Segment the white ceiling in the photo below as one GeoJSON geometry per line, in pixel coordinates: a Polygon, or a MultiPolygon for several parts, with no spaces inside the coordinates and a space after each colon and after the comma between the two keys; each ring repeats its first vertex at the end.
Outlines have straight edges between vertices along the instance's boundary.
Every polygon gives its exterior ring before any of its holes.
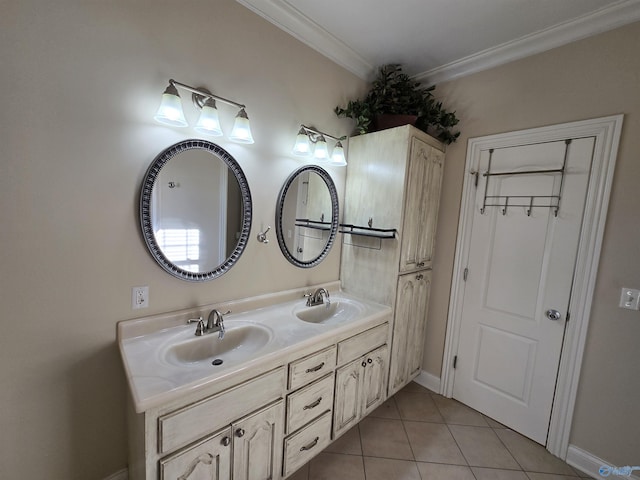
{"type": "Polygon", "coordinates": [[[402,63],[405,71],[419,80],[434,83],[462,76],[556,47],[576,40],[640,20],[640,0],[318,0],[236,0],[248,8],[362,78],[371,79],[377,66],[389,63],[402,63]]]}

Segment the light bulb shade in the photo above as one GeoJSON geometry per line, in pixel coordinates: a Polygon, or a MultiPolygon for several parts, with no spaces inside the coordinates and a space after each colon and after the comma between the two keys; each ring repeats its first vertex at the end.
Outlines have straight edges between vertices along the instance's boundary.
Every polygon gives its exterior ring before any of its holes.
{"type": "Polygon", "coordinates": [[[346,159],[344,153],[344,148],[339,140],[336,144],[332,153],[330,164],[334,166],[346,166],[347,164],[346,159]]]}
{"type": "Polygon", "coordinates": [[[311,147],[310,143],[309,138],[305,130],[301,127],[297,135],[295,144],[293,150],[293,154],[300,156],[308,156],[311,152],[311,147]]]}
{"type": "Polygon", "coordinates": [[[218,113],[214,98],[208,98],[202,107],[201,113],[198,121],[194,129],[203,134],[213,136],[222,136],[223,134],[220,124],[218,113]]]}
{"type": "Polygon", "coordinates": [[[172,83],[166,89],[162,96],[162,100],[154,119],[158,122],[172,126],[181,127],[185,127],[188,125],[183,111],[180,97],[176,88],[172,83]]]}
{"type": "Polygon", "coordinates": [[[229,137],[231,140],[239,143],[251,144],[255,143],[251,132],[249,119],[243,107],[238,113],[235,119],[235,122],[231,133],[229,137]]]}
{"type": "Polygon", "coordinates": [[[313,157],[317,160],[321,161],[325,161],[329,159],[329,154],[327,144],[325,139],[323,135],[320,135],[317,139],[315,146],[313,157]]]}

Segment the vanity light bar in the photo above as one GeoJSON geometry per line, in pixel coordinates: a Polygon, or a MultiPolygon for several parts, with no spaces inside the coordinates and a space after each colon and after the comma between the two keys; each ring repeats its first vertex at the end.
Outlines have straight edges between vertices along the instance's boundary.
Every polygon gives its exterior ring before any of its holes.
{"type": "Polygon", "coordinates": [[[293,150],[294,154],[300,156],[307,156],[311,154],[311,144],[314,144],[313,155],[314,159],[320,162],[328,161],[332,166],[346,166],[347,164],[342,143],[347,137],[345,136],[339,138],[307,126],[302,123],[297,134],[295,144],[293,150]],[[325,136],[337,142],[330,157],[329,153],[325,136]]]}
{"type": "Polygon", "coordinates": [[[216,100],[240,109],[236,116],[233,129],[229,136],[231,140],[241,143],[250,144],[254,143],[247,114],[245,110],[246,105],[213,94],[205,88],[196,88],[174,80],[170,78],[169,83],[162,96],[162,101],[154,118],[158,122],[172,126],[183,127],[189,126],[185,118],[179,93],[177,87],[191,92],[193,103],[200,109],[201,113],[195,128],[199,132],[206,135],[219,136],[223,134],[220,125],[216,104],[216,100]]]}

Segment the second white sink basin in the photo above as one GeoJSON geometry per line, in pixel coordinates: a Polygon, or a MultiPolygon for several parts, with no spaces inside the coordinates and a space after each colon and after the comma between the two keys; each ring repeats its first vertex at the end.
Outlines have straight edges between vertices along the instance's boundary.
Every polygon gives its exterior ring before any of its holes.
{"type": "Polygon", "coordinates": [[[221,340],[216,332],[198,337],[194,336],[185,340],[170,344],[164,353],[165,360],[172,364],[182,366],[192,364],[208,363],[215,366],[222,365],[236,364],[249,359],[270,342],[273,337],[273,332],[266,326],[248,323],[233,325],[228,325],[224,336],[221,340]]]}
{"type": "Polygon", "coordinates": [[[359,315],[362,310],[362,306],[353,302],[342,299],[332,301],[328,304],[324,304],[310,307],[305,306],[296,308],[295,313],[296,317],[301,320],[306,322],[320,324],[334,324],[349,321],[359,315]]]}

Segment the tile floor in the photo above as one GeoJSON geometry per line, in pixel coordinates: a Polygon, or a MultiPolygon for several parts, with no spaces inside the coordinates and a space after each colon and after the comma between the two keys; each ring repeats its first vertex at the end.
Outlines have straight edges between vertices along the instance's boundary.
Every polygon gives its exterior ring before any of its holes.
{"type": "Polygon", "coordinates": [[[415,383],[410,383],[293,475],[289,480],[429,480],[433,479],[460,480],[577,480],[590,477],[577,471],[549,453],[544,448],[487,417],[454,400],[435,394],[415,383]]]}

